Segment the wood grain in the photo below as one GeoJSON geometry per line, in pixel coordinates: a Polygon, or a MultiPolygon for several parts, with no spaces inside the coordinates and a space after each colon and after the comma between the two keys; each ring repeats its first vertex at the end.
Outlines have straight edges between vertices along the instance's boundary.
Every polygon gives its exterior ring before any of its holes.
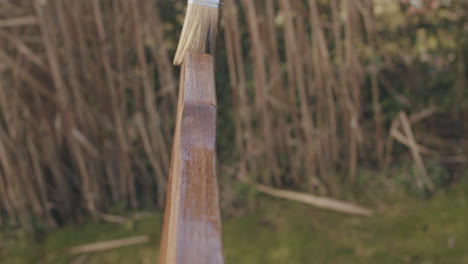
{"type": "Polygon", "coordinates": [[[217,113],[213,66],[213,60],[210,55],[202,54],[188,54],[183,66],[182,66],[174,142],[172,152],[169,185],[167,196],[159,263],[164,264],[214,264],[223,263],[221,235],[221,223],[219,210],[218,189],[216,175],[216,117],[217,113]]]}

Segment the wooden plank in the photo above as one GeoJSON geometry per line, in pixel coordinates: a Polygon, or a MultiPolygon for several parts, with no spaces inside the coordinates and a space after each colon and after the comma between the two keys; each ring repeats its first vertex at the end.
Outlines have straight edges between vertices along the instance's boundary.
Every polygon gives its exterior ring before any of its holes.
{"type": "Polygon", "coordinates": [[[145,243],[149,241],[149,236],[139,236],[123,239],[106,241],[87,244],[71,248],[67,251],[71,254],[81,254],[97,252],[123,247],[145,243]]]}
{"type": "Polygon", "coordinates": [[[256,184],[252,182],[247,179],[240,179],[246,183],[252,185],[260,192],[274,197],[281,198],[302,203],[314,206],[318,208],[349,214],[355,215],[366,216],[373,216],[373,211],[369,209],[351,203],[338,200],[330,198],[311,195],[311,194],[285,190],[274,189],[264,185],[256,184]]]}
{"type": "Polygon", "coordinates": [[[221,235],[221,223],[219,209],[218,189],[216,175],[216,114],[217,116],[213,63],[212,56],[204,54],[188,54],[184,64],[182,68],[175,130],[171,161],[171,166],[159,263],[164,264],[214,264],[223,263],[221,235]]]}
{"type": "Polygon", "coordinates": [[[435,187],[431,179],[430,179],[425,166],[422,158],[418,148],[418,145],[415,138],[411,128],[410,122],[405,112],[400,112],[399,116],[400,118],[401,124],[406,135],[407,140],[411,151],[415,161],[415,163],[420,173],[422,180],[428,189],[432,192],[435,190],[435,187]]]}

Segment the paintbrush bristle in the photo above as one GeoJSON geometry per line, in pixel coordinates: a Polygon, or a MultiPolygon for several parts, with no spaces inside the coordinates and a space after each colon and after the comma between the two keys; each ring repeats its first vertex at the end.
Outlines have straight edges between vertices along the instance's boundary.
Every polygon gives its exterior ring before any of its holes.
{"type": "Polygon", "coordinates": [[[220,3],[216,0],[196,0],[194,1],[189,1],[183,28],[174,60],[174,65],[181,65],[187,53],[188,52],[207,53],[214,54],[219,15],[219,7],[215,7],[220,3]],[[200,4],[204,2],[209,3],[208,5],[200,4]]]}

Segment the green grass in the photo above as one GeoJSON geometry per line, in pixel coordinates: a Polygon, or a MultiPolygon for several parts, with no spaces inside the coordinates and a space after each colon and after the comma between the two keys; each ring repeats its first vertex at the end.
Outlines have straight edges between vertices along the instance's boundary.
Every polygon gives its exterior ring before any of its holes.
{"type": "MultiPolygon", "coordinates": [[[[454,188],[441,191],[430,200],[406,199],[404,203],[386,209],[370,218],[355,217],[316,209],[296,203],[263,196],[258,197],[256,211],[243,217],[227,219],[223,223],[223,231],[226,263],[242,263],[246,264],[269,263],[293,264],[298,263],[422,263],[445,263],[449,264],[468,263],[468,184],[463,184],[454,188]]],[[[26,239],[8,239],[0,240],[3,249],[0,248],[0,263],[17,264],[58,264],[71,263],[76,257],[68,256],[65,252],[67,248],[80,244],[144,234],[151,235],[151,243],[89,255],[86,264],[156,263],[162,216],[155,214],[129,225],[97,224],[89,224],[78,227],[66,227],[48,235],[42,243],[26,242],[26,239]]]]}

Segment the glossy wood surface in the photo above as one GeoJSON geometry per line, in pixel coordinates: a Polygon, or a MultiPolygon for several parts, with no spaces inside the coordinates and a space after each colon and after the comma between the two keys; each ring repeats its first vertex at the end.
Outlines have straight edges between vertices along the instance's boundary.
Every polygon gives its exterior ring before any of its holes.
{"type": "Polygon", "coordinates": [[[182,66],[174,141],[171,160],[171,169],[168,189],[159,264],[218,264],[223,263],[218,189],[216,175],[216,113],[217,115],[213,63],[211,55],[202,54],[189,54],[182,66]]]}

